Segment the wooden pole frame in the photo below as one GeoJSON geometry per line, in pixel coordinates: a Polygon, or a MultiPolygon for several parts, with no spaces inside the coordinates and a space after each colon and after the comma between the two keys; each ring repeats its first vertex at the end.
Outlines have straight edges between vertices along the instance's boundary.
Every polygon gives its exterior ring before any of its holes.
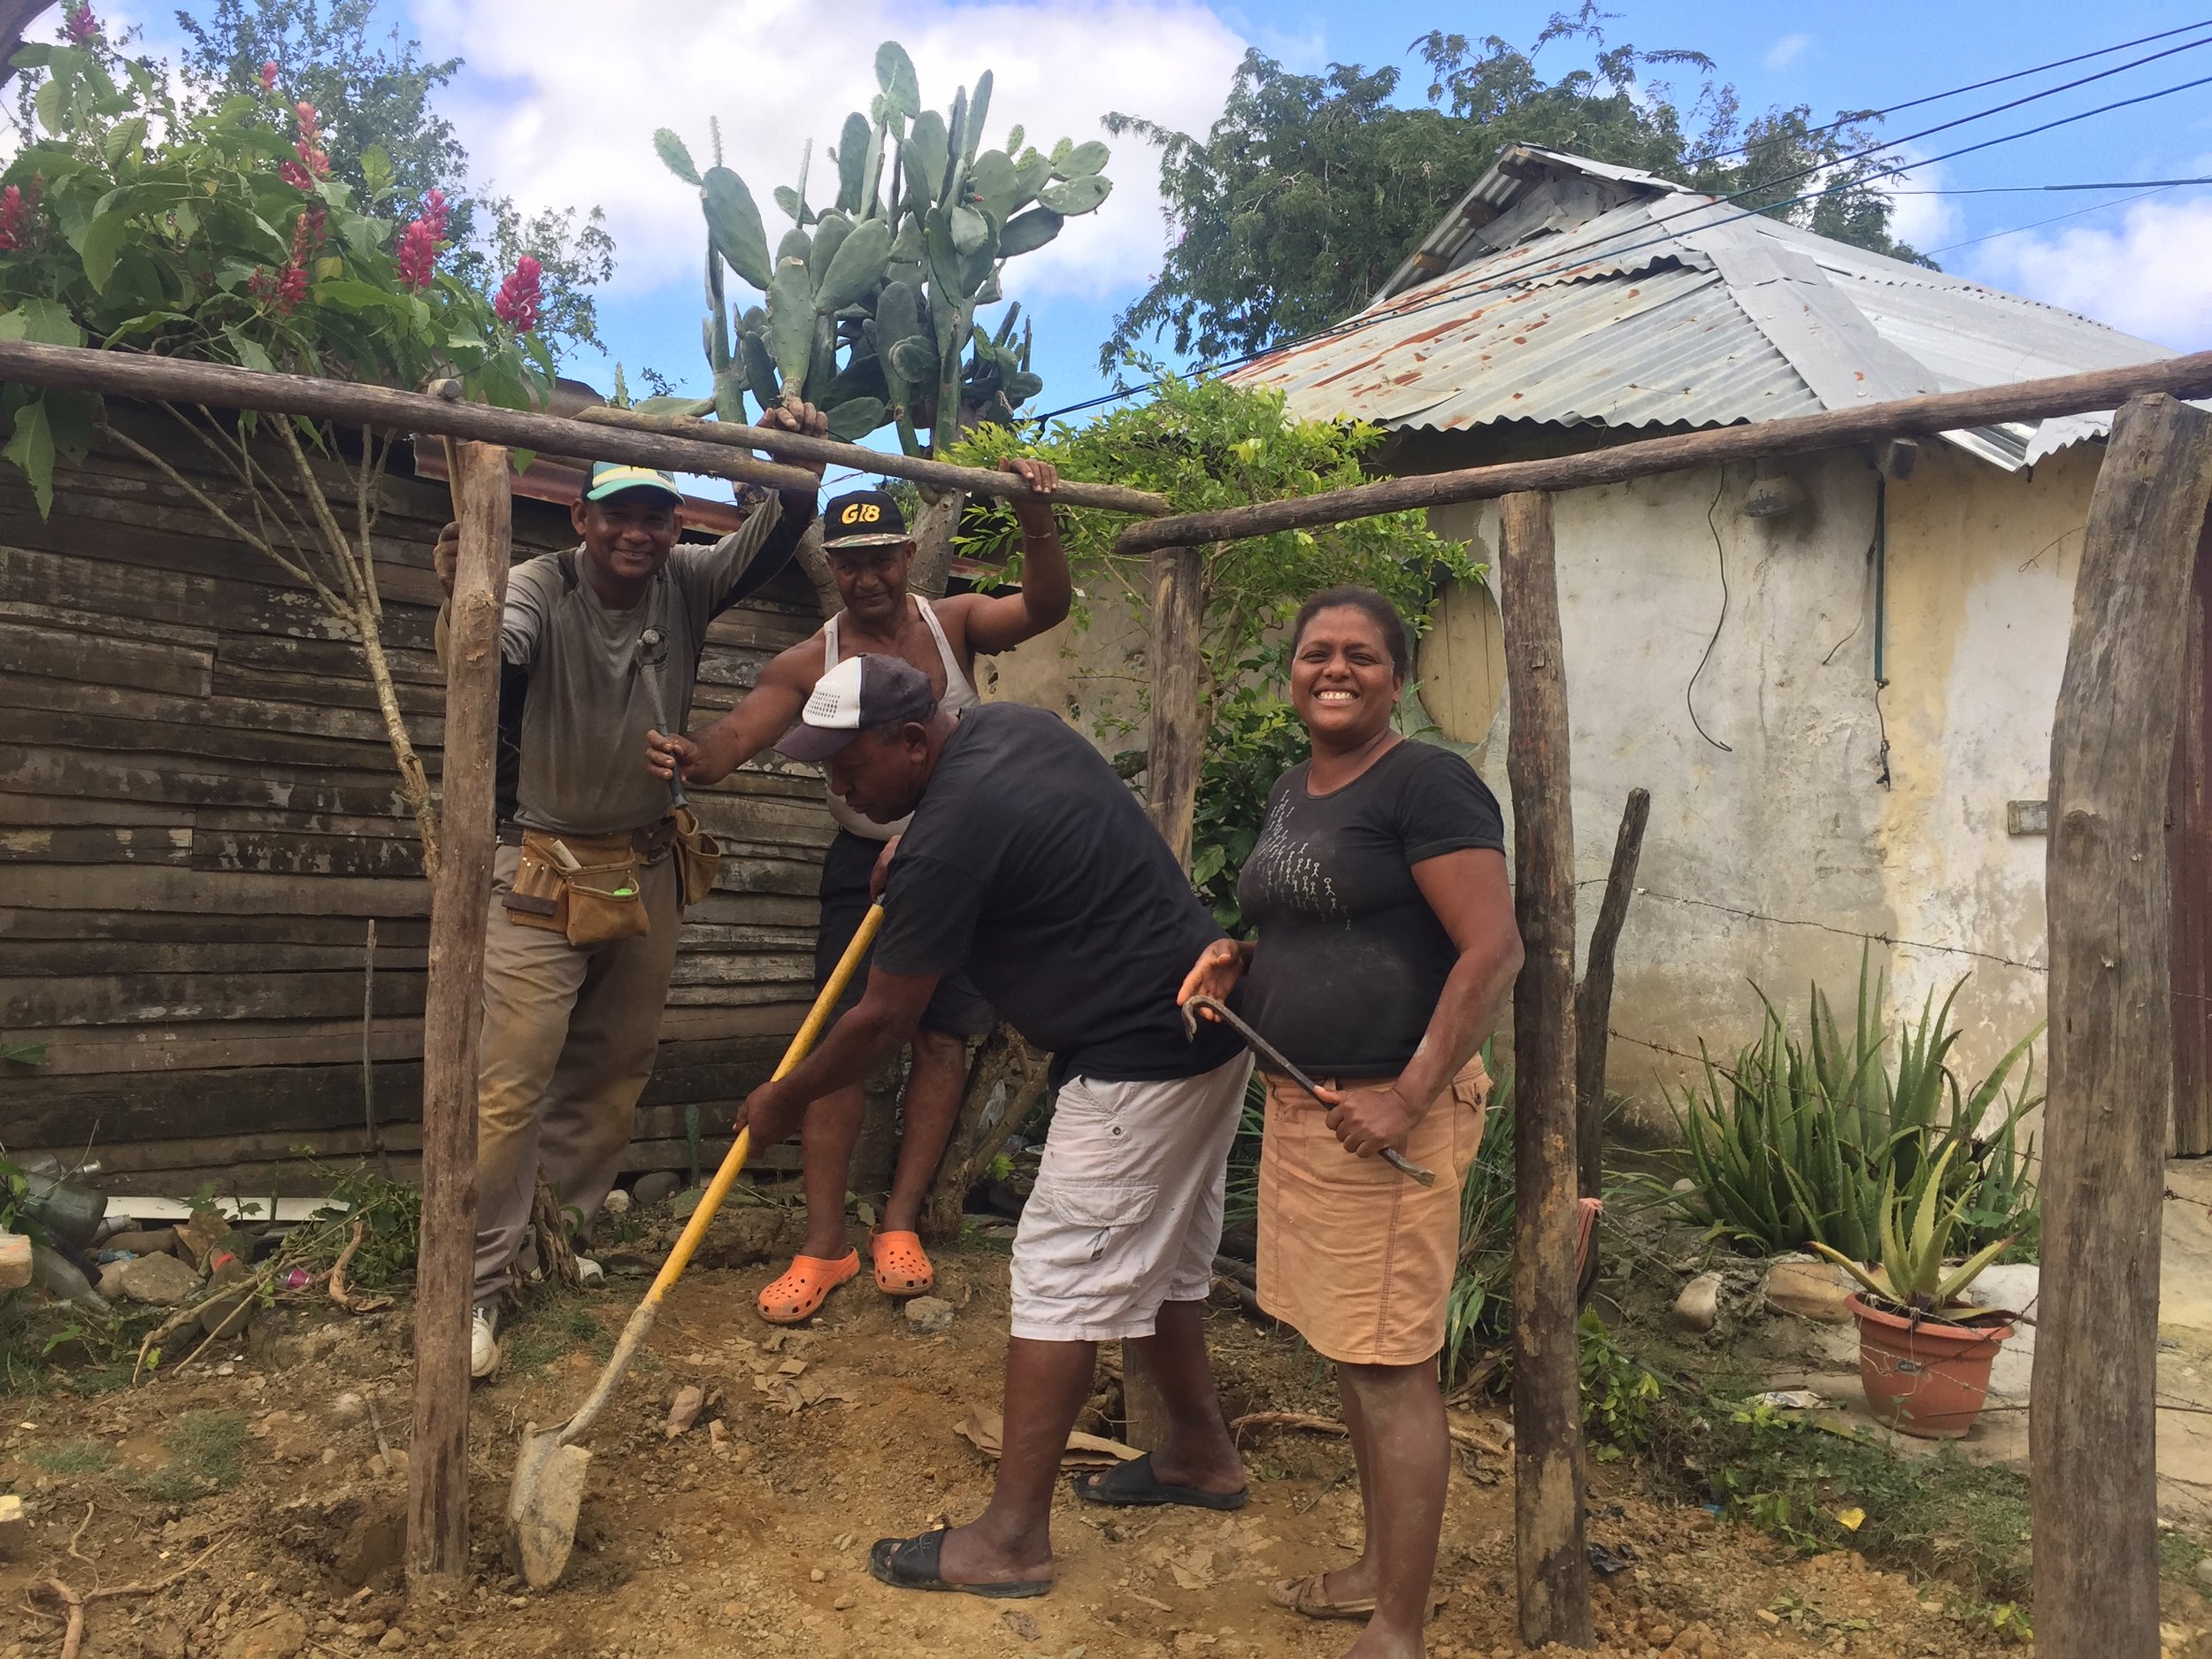
{"type": "Polygon", "coordinates": [[[499,634],[511,551],[508,451],[471,442],[458,446],[454,481],[460,534],[447,651],[447,694],[442,775],[445,850],[434,880],[424,1030],[422,1205],[417,1278],[413,1429],[410,1450],[406,1567],[411,1582],[458,1579],[468,1568],[467,1448],[470,1336],[476,1211],[477,1036],[495,830],[495,753],[500,664],[499,634]]]}
{"type": "Polygon", "coordinates": [[[2045,1659],[2156,1659],[2161,1652],[2154,1402],[2166,1120],[2171,1061],[2170,895],[2164,824],[2192,576],[2212,495],[2212,417],[2162,396],[2132,398],[2119,411],[2094,492],[2075,593],[2069,650],[2053,726],[2046,895],[2049,939],[2048,1078],[2041,1185],[2043,1226],[2035,1404],[2030,1417],[2035,1647],[2045,1659]]]}
{"type": "Polygon", "coordinates": [[[1525,491],[1560,492],[1667,472],[1844,447],[1904,434],[1923,434],[2114,408],[2130,397],[2156,391],[2184,398],[2212,393],[2212,351],[2110,370],[1870,404],[1863,407],[1640,441],[1575,455],[1397,478],[1317,495],[1197,513],[1159,517],[1128,527],[1116,539],[1115,552],[1133,556],[1165,545],[1194,545],[1325,526],[1378,514],[1489,499],[1525,491]]]}
{"type": "Polygon", "coordinates": [[[1525,1646],[1591,1647],[1594,1641],[1585,1532],[1576,1242],[1578,1205],[1575,990],[1575,871],[1567,704],[1549,496],[1530,492],[1507,496],[1502,504],[1498,569],[1510,712],[1507,762],[1514,814],[1516,913],[1526,956],[1514,989],[1516,1194],[1512,1399],[1515,1426],[1516,1520],[1519,1635],[1525,1646]]]}

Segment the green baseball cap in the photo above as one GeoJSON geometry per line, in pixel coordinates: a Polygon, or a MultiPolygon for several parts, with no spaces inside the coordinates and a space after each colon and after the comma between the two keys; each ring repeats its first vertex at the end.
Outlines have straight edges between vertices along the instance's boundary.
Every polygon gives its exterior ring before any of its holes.
{"type": "Polygon", "coordinates": [[[641,488],[657,490],[680,504],[685,497],[669,473],[659,470],[627,464],[600,462],[593,465],[584,498],[589,501],[601,501],[625,491],[641,488]]]}

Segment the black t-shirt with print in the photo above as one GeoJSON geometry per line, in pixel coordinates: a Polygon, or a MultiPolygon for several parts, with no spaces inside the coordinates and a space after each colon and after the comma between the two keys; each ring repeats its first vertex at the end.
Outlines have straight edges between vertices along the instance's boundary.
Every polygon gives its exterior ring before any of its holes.
{"type": "Polygon", "coordinates": [[[1222,935],[1171,854],[1118,775],[1091,745],[1050,712],[1020,704],[995,703],[966,710],[948,742],[895,856],[886,892],[887,918],[873,962],[887,972],[913,975],[962,968],[1005,1018],[1033,1045],[1053,1052],[1055,1079],[1074,1073],[1115,1082],[1196,1076],[1229,1062],[1240,1047],[1232,1033],[1204,1021],[1195,1041],[1186,1039],[1175,995],[1202,948],[1222,935]]]}
{"type": "Polygon", "coordinates": [[[1445,749],[1409,740],[1397,743],[1350,784],[1323,796],[1308,794],[1309,761],[1289,769],[1272,789],[1262,833],[1240,873],[1238,902],[1257,932],[1254,958],[1241,986],[1240,1012],[1290,1060],[1312,1075],[1355,1078],[1394,1077],[1411,1060],[1458,955],[1411,873],[1415,863],[1471,847],[1503,850],[1502,818],[1495,797],[1470,764],[1445,749]]]}

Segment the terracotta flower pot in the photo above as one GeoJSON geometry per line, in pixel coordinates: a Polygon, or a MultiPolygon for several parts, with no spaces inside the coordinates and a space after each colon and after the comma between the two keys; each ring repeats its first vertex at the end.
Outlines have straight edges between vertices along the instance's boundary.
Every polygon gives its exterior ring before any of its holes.
{"type": "Polygon", "coordinates": [[[1847,1300],[1860,1333],[1860,1372],[1869,1409],[1878,1419],[1916,1438],[1962,1438],[1970,1430],[1985,1403],[1991,1368],[2001,1345],[2014,1332],[2011,1324],[1964,1325],[1925,1319],[1916,1323],[1873,1305],[1855,1293],[1847,1300]]]}

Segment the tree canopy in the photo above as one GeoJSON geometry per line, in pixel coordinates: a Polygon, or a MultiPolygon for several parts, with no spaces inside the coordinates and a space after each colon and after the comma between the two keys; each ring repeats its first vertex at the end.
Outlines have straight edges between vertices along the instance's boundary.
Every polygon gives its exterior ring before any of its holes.
{"type": "Polygon", "coordinates": [[[1143,137],[1159,150],[1170,243],[1154,284],[1118,317],[1100,362],[1111,373],[1144,342],[1161,337],[1207,361],[1263,350],[1337,321],[1366,304],[1412,247],[1511,142],[1531,142],[1653,173],[1769,210],[1824,234],[1897,257],[1927,263],[1890,235],[1890,204],[1873,181],[1879,158],[1844,159],[1867,144],[1870,112],[1845,112],[1833,126],[1816,127],[1809,106],[1778,108],[1744,120],[1737,96],[1703,52],[1609,44],[1595,0],[1576,12],[1555,14],[1530,48],[1436,30],[1411,43],[1431,74],[1423,102],[1399,103],[1400,70],[1333,63],[1322,75],[1296,74],[1255,50],[1245,55],[1221,115],[1202,137],[1122,112],[1107,117],[1109,131],[1143,137]],[[1547,80],[1538,56],[1555,46],[1582,47],[1589,60],[1547,80]],[[1686,72],[1696,76],[1696,91],[1684,104],[1663,75],[1686,72]],[[1815,203],[1790,204],[1814,188],[1828,192],[1815,203]]]}
{"type": "Polygon", "coordinates": [[[431,60],[396,27],[377,35],[375,0],[216,0],[214,5],[174,14],[188,43],[181,67],[194,97],[205,103],[260,93],[265,65],[277,65],[277,84],[292,100],[307,102],[319,112],[333,176],[365,192],[372,187],[362,159],[373,148],[389,159],[388,188],[403,200],[419,200],[434,188],[450,198],[447,225],[454,274],[477,288],[492,286],[526,254],[538,260],[542,273],[541,333],[552,342],[599,344],[592,289],[612,277],[615,248],[599,207],[524,213],[509,196],[470,188],[471,157],[435,100],[463,65],[461,58],[431,60]]]}

